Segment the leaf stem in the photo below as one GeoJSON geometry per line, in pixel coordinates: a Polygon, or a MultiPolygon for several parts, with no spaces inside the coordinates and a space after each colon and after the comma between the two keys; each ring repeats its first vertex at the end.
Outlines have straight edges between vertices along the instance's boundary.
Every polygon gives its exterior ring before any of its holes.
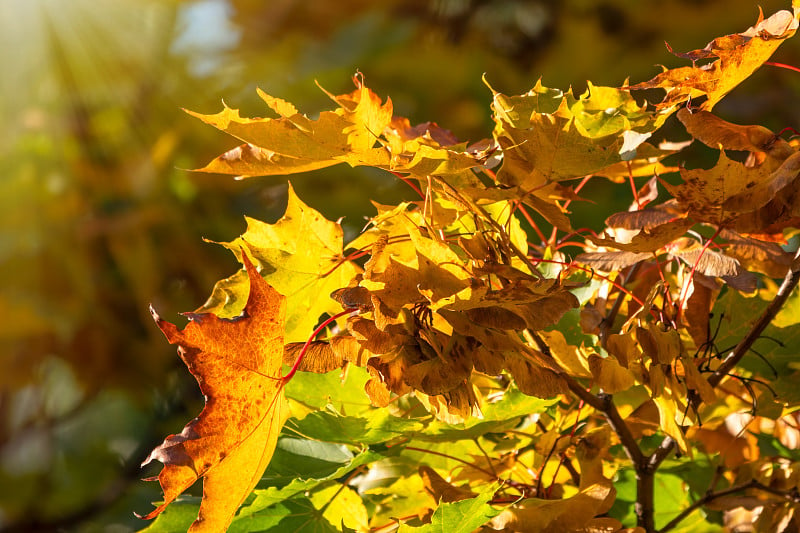
{"type": "MultiPolygon", "coordinates": [[[[574,194],[578,195],[577,194],[586,184],[593,176],[593,174],[590,174],[583,177],[579,184],[573,189],[574,194]]],[[[556,227],[553,227],[551,234],[550,240],[549,242],[556,243],[557,229],[556,227]]],[[[573,199],[567,199],[562,207],[565,211],[573,199]]]]}
{"type": "MultiPolygon", "coordinates": [[[[604,317],[599,326],[600,331],[599,336],[602,348],[607,348],[607,343],[611,328],[620,310],[626,294],[633,294],[623,288],[637,273],[643,263],[639,262],[631,266],[624,276],[624,278],[619,286],[620,290],[614,303],[608,314],[604,317]]],[[[639,304],[643,306],[644,303],[639,304]]]]}
{"type": "Polygon", "coordinates": [[[425,198],[425,196],[416,184],[415,184],[408,178],[404,176],[397,172],[389,171],[392,174],[404,182],[416,192],[421,198],[425,198]]]}
{"type": "Polygon", "coordinates": [[[516,201],[516,210],[519,210],[523,215],[523,216],[531,226],[532,228],[540,238],[543,245],[547,243],[543,233],[526,209],[522,204],[522,200],[516,201]]]}
{"type": "Polygon", "coordinates": [[[790,65],[782,63],[769,61],[767,61],[762,64],[766,65],[773,66],[790,70],[797,72],[800,72],[800,68],[790,65]]]}

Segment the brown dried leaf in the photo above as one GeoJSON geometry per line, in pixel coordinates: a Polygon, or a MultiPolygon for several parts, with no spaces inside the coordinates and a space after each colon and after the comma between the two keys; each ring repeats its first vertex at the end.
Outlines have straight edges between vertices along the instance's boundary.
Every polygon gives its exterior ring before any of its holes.
{"type": "MultiPolygon", "coordinates": [[[[299,371],[319,373],[324,373],[344,367],[348,362],[361,367],[366,365],[368,359],[374,354],[365,349],[363,345],[353,337],[347,336],[336,336],[327,341],[313,341],[309,345],[303,359],[298,367],[299,371]]],[[[289,343],[284,346],[283,364],[293,365],[305,343],[289,343]]]]}
{"type": "Polygon", "coordinates": [[[711,148],[721,148],[727,150],[734,150],[766,152],[772,154],[771,156],[783,160],[794,151],[788,143],[763,126],[755,125],[739,125],[728,122],[707,111],[700,110],[692,112],[685,108],[678,110],[677,116],[686,128],[688,133],[711,148]]]}
{"type": "Polygon", "coordinates": [[[648,260],[652,258],[652,253],[631,252],[621,251],[619,252],[592,252],[579,254],[575,259],[576,262],[585,264],[595,269],[606,272],[612,272],[619,271],[640,262],[648,260]]]}
{"type": "Polygon", "coordinates": [[[370,293],[366,288],[358,286],[336,289],[330,296],[337,301],[345,308],[357,309],[363,313],[371,311],[373,307],[370,293]]]}
{"type": "Polygon", "coordinates": [[[463,342],[448,345],[449,349],[441,356],[408,366],[405,370],[403,377],[406,383],[413,388],[424,392],[429,395],[440,395],[455,389],[468,380],[472,372],[473,364],[470,350],[463,342]]]}
{"type": "Polygon", "coordinates": [[[533,303],[517,306],[523,310],[522,315],[526,322],[528,328],[533,331],[538,331],[558,323],[562,316],[570,310],[577,307],[579,303],[578,299],[570,292],[565,290],[545,297],[533,303]]]}
{"type": "Polygon", "coordinates": [[[649,229],[644,229],[637,234],[628,242],[619,242],[611,239],[597,238],[589,236],[589,239],[598,246],[610,247],[625,251],[634,252],[655,252],[685,234],[693,225],[693,221],[683,218],[679,218],[670,222],[656,226],[649,229]]]}
{"type": "Polygon", "coordinates": [[[737,259],[747,269],[762,273],[772,278],[781,278],[785,276],[792,262],[792,254],[786,251],[776,243],[763,241],[752,237],[747,237],[729,230],[722,230],[720,236],[728,241],[725,250],[728,255],[737,259]]]}
{"type": "Polygon", "coordinates": [[[518,354],[506,354],[504,358],[506,364],[505,368],[511,374],[520,390],[525,394],[541,398],[551,398],[559,394],[569,394],[569,388],[564,379],[555,371],[535,364],[518,354]]]}
{"type": "Polygon", "coordinates": [[[419,474],[422,479],[425,490],[432,497],[435,502],[445,502],[450,503],[472,498],[476,497],[477,494],[467,489],[457,487],[448,482],[443,478],[434,470],[426,465],[419,466],[419,474]]]}
{"type": "Polygon", "coordinates": [[[526,328],[526,320],[516,312],[499,306],[490,306],[486,307],[475,308],[464,311],[466,315],[471,321],[480,326],[504,330],[520,330],[526,328]]]}
{"type": "Polygon", "coordinates": [[[691,249],[678,249],[671,252],[697,271],[707,276],[719,277],[736,276],[742,273],[743,269],[737,260],[719,252],[706,248],[695,247],[691,249]]]}
{"type": "Polygon", "coordinates": [[[592,522],[595,516],[602,513],[601,509],[607,508],[609,499],[613,502],[616,492],[610,482],[606,481],[588,486],[575,495],[569,498],[558,500],[527,499],[507,508],[490,522],[490,527],[497,530],[510,531],[522,533],[559,533],[580,531],[592,522]]]}
{"type": "Polygon", "coordinates": [[[634,230],[649,229],[667,223],[676,217],[674,214],[657,208],[648,208],[635,211],[622,212],[616,213],[607,218],[605,222],[608,227],[613,228],[620,228],[628,230],[634,230]]]}

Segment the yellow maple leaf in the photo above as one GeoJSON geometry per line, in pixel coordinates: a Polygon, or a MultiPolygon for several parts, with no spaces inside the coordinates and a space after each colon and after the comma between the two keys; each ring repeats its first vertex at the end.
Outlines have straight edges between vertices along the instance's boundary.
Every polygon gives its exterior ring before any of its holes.
{"type": "Polygon", "coordinates": [[[193,533],[225,531],[239,506],[256,485],[274,452],[280,430],[289,414],[280,373],[282,364],[285,298],[262,279],[246,255],[244,261],[250,280],[250,292],[243,314],[233,319],[220,318],[212,313],[188,314],[191,321],[182,331],[153,312],[153,317],[171,344],[178,344],[179,354],[197,380],[207,402],[200,415],[186,425],[180,434],[170,436],[147,457],[142,466],[156,460],[165,464],[158,478],[164,494],[164,502],[143,518],[150,519],[159,514],[178,496],[203,476],[203,496],[198,516],[189,531],[193,533]]]}
{"type": "Polygon", "coordinates": [[[240,116],[239,110],[225,106],[219,113],[207,115],[187,110],[189,114],[245,142],[219,156],[197,171],[235,175],[239,178],[291,174],[319,169],[342,163],[354,166],[365,165],[422,177],[432,174],[457,174],[482,164],[493,149],[467,151],[466,144],[457,142],[452,135],[434,124],[424,124],[413,127],[402,117],[393,117],[392,101],[388,98],[383,103],[381,98],[365,86],[362,75],[353,77],[356,88],[352,93],[336,96],[322,89],[339,107],[331,111],[324,111],[312,119],[301,113],[289,102],[259,91],[259,96],[279,118],[249,118],[240,116]]]}
{"type": "Polygon", "coordinates": [[[658,107],[662,109],[668,108],[676,109],[678,105],[690,99],[705,95],[708,99],[702,105],[702,110],[711,110],[722,98],[764,64],[783,41],[793,35],[797,29],[799,9],[795,6],[794,13],[784,10],[777,12],[765,20],[761,15],[756,24],[744,32],[718,37],[702,49],[674,55],[691,60],[694,65],[665,70],[651,80],[629,87],[629,89],[663,88],[668,92],[664,100],[658,107]],[[713,62],[699,65],[695,62],[714,58],[713,62]]]}
{"type": "MultiPolygon", "coordinates": [[[[345,259],[342,252],[343,232],[341,225],[327,219],[320,213],[301,201],[289,183],[287,207],[283,217],[272,225],[246,216],[247,231],[229,243],[220,243],[234,253],[240,262],[244,262],[242,248],[248,248],[251,258],[260,269],[261,275],[271,284],[279,288],[287,298],[287,313],[284,334],[286,342],[305,340],[316,324],[320,314],[337,312],[341,308],[328,296],[332,291],[347,285],[360,269],[356,264],[345,259]]],[[[216,283],[211,295],[200,311],[213,312],[220,316],[233,317],[240,313],[249,285],[246,273],[242,270],[216,283]]]]}

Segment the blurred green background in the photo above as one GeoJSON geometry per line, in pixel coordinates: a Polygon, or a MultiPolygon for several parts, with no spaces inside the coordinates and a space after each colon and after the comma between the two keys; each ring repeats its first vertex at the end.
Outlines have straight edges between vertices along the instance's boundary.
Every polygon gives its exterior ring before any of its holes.
{"type": "MultiPolygon", "coordinates": [[[[351,75],[360,69],[373,91],[393,99],[396,112],[416,122],[435,121],[463,140],[475,141],[491,135],[490,93],[481,80],[483,73],[495,89],[510,94],[525,92],[542,76],[544,85],[583,92],[587,78],[597,85],[621,85],[626,78],[641,82],[658,73],[657,63],[678,67],[682,61],[666,53],[665,39],[679,52],[702,47],[715,36],[744,31],[758,16],[756,0],[578,0],[554,1],[491,0],[328,1],[318,0],[3,0],[0,4],[0,52],[2,59],[0,118],[0,531],[131,531],[145,526],[132,512],[146,513],[161,495],[157,484],[139,481],[158,470],[141,471],[138,464],[166,435],[179,431],[203,406],[197,387],[148,315],[151,302],[168,321],[203,304],[215,282],[239,268],[230,253],[201,239],[230,241],[244,230],[243,214],[272,222],[283,213],[287,185],[283,178],[240,180],[188,172],[238,143],[183,113],[181,107],[205,113],[219,112],[222,99],[248,116],[264,115],[255,87],[291,101],[309,115],[332,106],[313,80],[335,94],[352,91],[351,75]]],[[[369,198],[385,203],[413,197],[406,186],[385,174],[368,169],[337,168],[292,178],[300,198],[332,219],[344,217],[346,238],[354,236],[372,211],[369,198]]],[[[800,129],[800,73],[766,66],[716,108],[729,121],[800,129]]],[[[585,225],[599,230],[606,215],[630,202],[599,178],[583,191],[597,203],[575,206],[585,225]]],[[[800,66],[800,47],[796,38],[781,48],[773,60],[800,66]]],[[[766,15],[789,7],[790,1],[759,1],[766,15]]],[[[701,148],[690,148],[681,161],[705,161],[701,148]]]]}

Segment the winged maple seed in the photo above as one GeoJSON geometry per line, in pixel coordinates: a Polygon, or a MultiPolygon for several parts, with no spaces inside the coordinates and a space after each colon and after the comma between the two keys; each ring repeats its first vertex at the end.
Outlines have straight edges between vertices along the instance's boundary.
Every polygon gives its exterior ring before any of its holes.
{"type": "Polygon", "coordinates": [[[242,316],[230,319],[221,318],[211,313],[187,314],[191,322],[182,330],[162,319],[151,309],[154,319],[171,344],[178,344],[178,353],[198,382],[207,402],[199,416],[187,424],[180,434],[170,436],[147,457],[142,466],[156,460],[164,465],[158,479],[164,493],[164,502],[143,518],[154,518],[198,479],[203,478],[203,497],[198,516],[190,528],[191,532],[220,532],[227,528],[240,504],[256,485],[273,454],[279,433],[288,414],[281,376],[285,298],[264,281],[247,256],[242,256],[250,284],[249,295],[242,316]]]}

